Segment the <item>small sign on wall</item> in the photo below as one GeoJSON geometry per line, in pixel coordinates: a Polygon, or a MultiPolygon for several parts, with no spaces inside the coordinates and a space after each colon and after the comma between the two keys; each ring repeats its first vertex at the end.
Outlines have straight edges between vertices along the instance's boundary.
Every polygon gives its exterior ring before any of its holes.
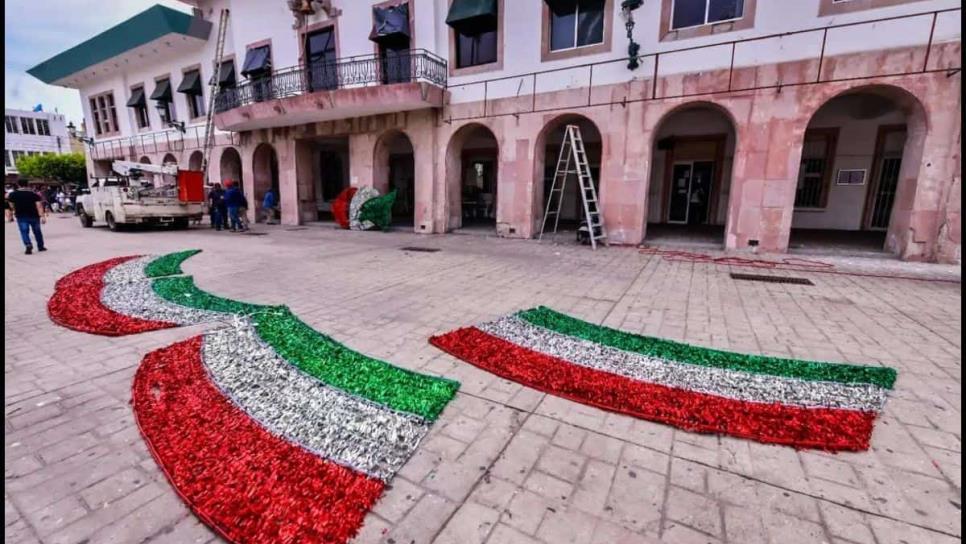
{"type": "Polygon", "coordinates": [[[838,185],[863,185],[865,184],[867,169],[840,169],[837,174],[836,183],[838,185]]]}

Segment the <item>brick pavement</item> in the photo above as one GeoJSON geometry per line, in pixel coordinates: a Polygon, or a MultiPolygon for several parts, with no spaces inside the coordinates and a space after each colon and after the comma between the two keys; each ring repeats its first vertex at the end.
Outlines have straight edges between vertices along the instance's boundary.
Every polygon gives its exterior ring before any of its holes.
{"type": "MultiPolygon", "coordinates": [[[[80,266],[117,255],[204,248],[184,266],[203,289],[246,301],[289,304],[302,319],[356,349],[398,365],[459,379],[463,388],[366,521],[357,543],[559,544],[676,543],[940,543],[961,541],[961,289],[959,284],[795,272],[814,281],[815,286],[738,282],[727,277],[728,267],[666,261],[622,247],[591,253],[587,248],[481,237],[343,232],[316,225],[302,230],[262,227],[269,235],[253,237],[207,231],[111,233],[102,228],[80,229],[72,218],[52,218],[47,230],[51,252],[24,257],[12,224],[5,229],[5,534],[8,543],[200,543],[218,540],[185,509],[160,473],[139,436],[128,404],[133,374],[143,354],[198,331],[177,329],[119,338],[85,335],[54,326],[46,317],[45,304],[56,278],[80,266]],[[832,455],[685,432],[580,405],[518,386],[443,354],[426,343],[427,336],[540,304],[621,329],[733,350],[894,366],[900,370],[899,382],[876,429],[870,452],[832,455]],[[439,253],[404,253],[397,248],[409,245],[439,247],[439,253]]],[[[843,268],[959,278],[955,268],[883,261],[836,259],[843,268]]]]}

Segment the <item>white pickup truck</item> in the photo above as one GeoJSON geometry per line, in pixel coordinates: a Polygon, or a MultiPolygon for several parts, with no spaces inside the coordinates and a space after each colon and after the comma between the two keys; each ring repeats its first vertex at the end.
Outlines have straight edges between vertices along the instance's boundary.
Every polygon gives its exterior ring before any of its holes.
{"type": "Polygon", "coordinates": [[[201,172],[179,170],[176,165],[159,166],[122,161],[115,161],[112,168],[120,175],[116,177],[91,178],[89,193],[78,196],[76,203],[76,212],[83,227],[91,227],[95,221],[106,223],[113,232],[127,225],[143,224],[150,225],[171,225],[177,228],[187,228],[192,220],[200,220],[204,212],[204,190],[201,172]],[[150,179],[156,175],[162,178],[159,185],[150,179]],[[145,180],[144,174],[153,174],[145,180]]]}

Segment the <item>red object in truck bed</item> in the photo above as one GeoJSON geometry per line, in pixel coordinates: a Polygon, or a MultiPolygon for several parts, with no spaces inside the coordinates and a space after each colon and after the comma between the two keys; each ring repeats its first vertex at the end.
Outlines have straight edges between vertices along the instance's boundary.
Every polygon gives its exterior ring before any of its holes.
{"type": "Polygon", "coordinates": [[[205,197],[203,183],[203,172],[199,171],[185,170],[179,170],[177,179],[178,185],[178,197],[179,201],[188,203],[205,202],[205,197]]]}

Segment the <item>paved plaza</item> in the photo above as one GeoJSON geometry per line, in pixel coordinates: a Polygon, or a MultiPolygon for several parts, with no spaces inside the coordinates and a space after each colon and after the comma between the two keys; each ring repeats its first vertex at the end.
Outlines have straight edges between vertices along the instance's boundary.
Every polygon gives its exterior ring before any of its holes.
{"type": "Polygon", "coordinates": [[[958,267],[880,260],[833,258],[836,273],[764,270],[668,260],[627,247],[601,249],[468,235],[421,236],[401,231],[386,233],[338,231],[328,225],[257,227],[260,237],[207,230],[111,233],[105,228],[82,229],[74,217],[65,215],[47,221],[48,253],[24,256],[14,224],[5,226],[5,540],[9,543],[201,543],[221,541],[189,512],[155,464],[137,430],[129,403],[133,375],[145,353],[198,333],[202,325],[115,338],[78,333],[53,325],[45,308],[56,279],[78,267],[116,256],[202,248],[184,267],[200,288],[232,299],[289,306],[301,319],[356,350],[400,366],[459,380],[460,391],[368,517],[356,543],[421,544],[498,544],[767,543],[937,544],[961,542],[961,290],[958,267]],[[687,432],[573,403],[503,380],[445,354],[427,343],[431,336],[541,304],[593,322],[634,332],[743,352],[895,367],[900,375],[867,452],[830,454],[687,432]],[[808,277],[814,286],[733,280],[731,272],[808,277]],[[405,246],[438,248],[438,253],[402,251],[405,246]]]}

